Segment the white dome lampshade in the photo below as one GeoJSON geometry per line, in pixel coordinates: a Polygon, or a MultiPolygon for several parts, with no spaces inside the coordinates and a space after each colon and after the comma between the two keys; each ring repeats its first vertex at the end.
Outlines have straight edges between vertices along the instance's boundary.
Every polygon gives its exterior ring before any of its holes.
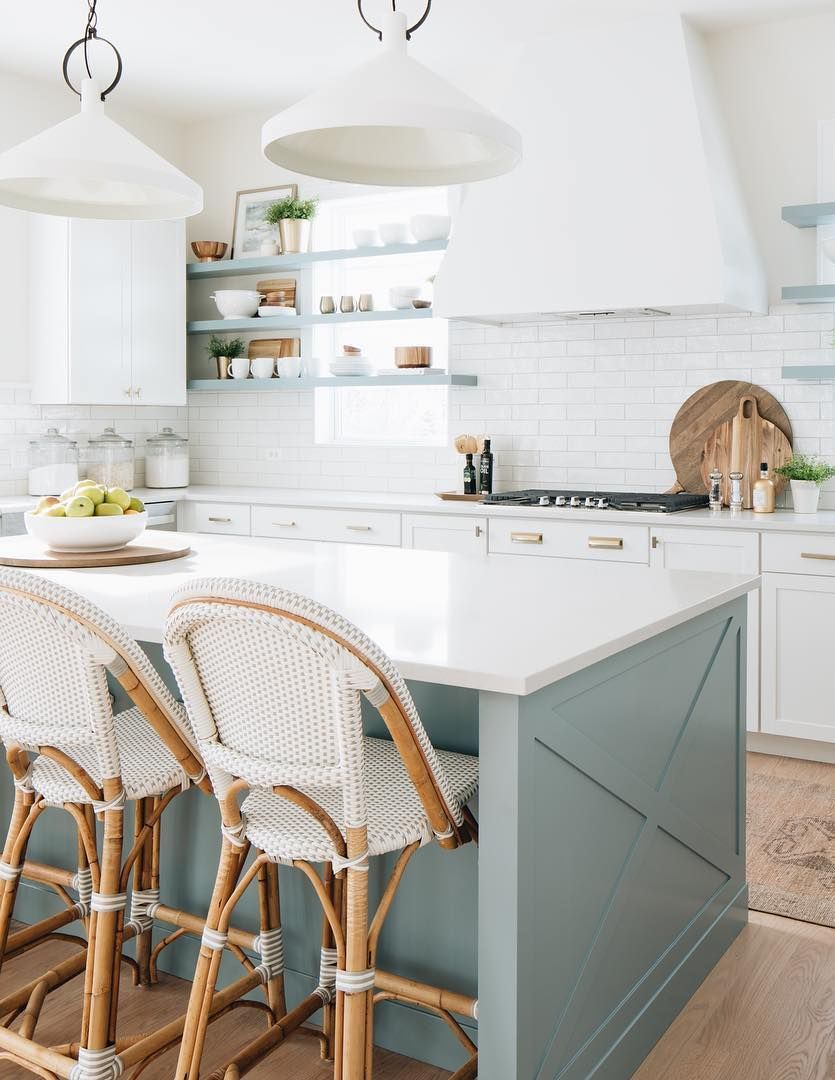
{"type": "Polygon", "coordinates": [[[385,16],[382,54],[268,120],[262,128],[262,150],[269,160],[294,172],[328,179],[373,185],[414,186],[455,184],[486,179],[510,171],[521,159],[520,133],[407,54],[407,19],[398,11],[385,16]]]}
{"type": "Polygon", "coordinates": [[[203,193],[200,186],[106,115],[99,82],[84,78],[81,88],[81,108],[78,114],[0,154],[0,204],[19,209],[53,215],[84,218],[145,220],[185,218],[203,210],[203,193]]]}

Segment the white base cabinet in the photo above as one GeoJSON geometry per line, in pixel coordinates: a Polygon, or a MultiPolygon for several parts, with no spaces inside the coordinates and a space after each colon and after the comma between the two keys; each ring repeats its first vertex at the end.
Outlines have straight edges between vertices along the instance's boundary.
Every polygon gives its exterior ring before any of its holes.
{"type": "MultiPolygon", "coordinates": [[[[686,570],[757,575],[759,571],[759,536],[755,533],[727,531],[723,529],[692,528],[674,526],[652,529],[650,543],[650,566],[670,570],[686,570]]],[[[746,726],[749,731],[758,731],[760,726],[760,596],[758,592],[748,593],[747,662],[747,697],[746,726]]]]}
{"type": "Polygon", "coordinates": [[[421,514],[404,514],[403,519],[403,546],[409,548],[467,554],[483,555],[487,553],[488,524],[486,518],[474,518],[469,516],[421,514]]]}
{"type": "Polygon", "coordinates": [[[41,404],[181,406],[186,402],[185,283],[185,230],[183,221],[130,222],[59,218],[32,214],[30,255],[32,402],[41,404]]]}

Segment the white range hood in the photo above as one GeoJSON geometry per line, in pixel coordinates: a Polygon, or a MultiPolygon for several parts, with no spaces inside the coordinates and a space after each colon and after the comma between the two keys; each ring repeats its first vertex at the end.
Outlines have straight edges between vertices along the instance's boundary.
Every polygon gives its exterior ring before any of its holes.
{"type": "Polygon", "coordinates": [[[767,287],[722,126],[701,35],[676,14],[570,28],[558,36],[538,39],[527,44],[507,74],[501,113],[523,133],[524,162],[507,176],[465,188],[451,240],[435,285],[435,310],[439,316],[500,322],[536,321],[549,317],[767,310],[767,287]]]}

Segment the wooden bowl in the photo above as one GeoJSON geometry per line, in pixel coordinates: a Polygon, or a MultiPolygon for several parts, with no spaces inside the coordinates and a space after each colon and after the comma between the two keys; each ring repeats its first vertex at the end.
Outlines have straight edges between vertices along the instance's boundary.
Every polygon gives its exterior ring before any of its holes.
{"type": "Polygon", "coordinates": [[[209,241],[192,242],[191,247],[195,255],[200,262],[211,262],[221,260],[227,251],[227,243],[223,242],[209,241]]]}
{"type": "Polygon", "coordinates": [[[431,366],[432,358],[432,348],[428,346],[396,346],[395,351],[395,367],[400,368],[427,368],[431,366]]]}

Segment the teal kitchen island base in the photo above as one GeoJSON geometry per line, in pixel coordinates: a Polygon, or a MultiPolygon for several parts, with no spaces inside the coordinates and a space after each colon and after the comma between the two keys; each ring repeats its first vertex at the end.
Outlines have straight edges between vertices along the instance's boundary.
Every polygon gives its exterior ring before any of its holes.
{"type": "MultiPolygon", "coordinates": [[[[451,853],[430,845],[410,864],[381,938],[379,968],[479,996],[479,1019],[463,1021],[479,1050],[479,1080],[627,1080],[746,922],[744,827],[745,595],[757,582],[717,575],[676,574],[617,566],[621,604],[599,603],[601,629],[551,612],[529,631],[529,612],[506,606],[490,625],[486,592],[466,574],[497,575],[519,597],[536,582],[544,595],[587,594],[592,577],[605,596],[607,567],[558,566],[563,560],[468,560],[431,553],[369,549],[345,556],[338,545],[278,545],[233,541],[246,550],[252,578],[286,583],[344,612],[380,642],[406,675],[425,726],[437,747],[480,754],[479,843],[451,853]],[[418,637],[421,649],[447,651],[422,660],[402,638],[391,572],[450,569],[449,580],[465,589],[471,622],[491,641],[516,644],[513,681],[483,649],[455,655],[459,640],[430,592],[418,637]],[[336,583],[353,583],[368,562],[368,589],[335,596],[336,583]],[[353,573],[321,574],[322,566],[347,560],[353,573]],[[651,582],[653,611],[634,610],[651,582]],[[275,551],[291,552],[296,564],[284,566],[275,551]],[[309,564],[317,576],[297,580],[309,564]]],[[[215,801],[193,790],[175,799],[162,830],[162,902],[199,914],[207,908],[218,857],[218,813],[215,801]]],[[[88,596],[139,638],[170,683],[159,645],[167,602],[182,570],[169,562],[165,574],[147,575],[145,569],[54,572],[55,579],[88,596]]],[[[320,915],[309,884],[300,873],[280,868],[289,1000],[310,992],[318,979],[320,915]]],[[[401,1004],[383,1003],[376,1012],[375,1041],[391,1049],[453,1070],[463,1063],[464,1053],[442,1020],[401,1004]]],[[[68,814],[49,808],[34,831],[28,858],[72,867],[75,845],[68,814]]],[[[55,895],[24,880],[15,915],[30,922],[59,909],[55,895]]],[[[185,935],[160,954],[160,968],[189,979],[193,972],[199,942],[185,935]]],[[[235,922],[252,931],[258,926],[253,896],[238,909],[235,922]]],[[[393,860],[374,860],[370,881],[378,896],[393,860]]],[[[219,539],[195,536],[199,573],[219,539]]],[[[7,773],[2,782],[3,812],[11,809],[12,783],[7,773]]],[[[241,968],[227,955],[220,979],[232,980],[241,968]]],[[[382,735],[379,717],[368,714],[369,734],[382,735]]],[[[159,923],[157,941],[171,929],[159,923]]],[[[575,609],[569,595],[561,611],[575,609]]]]}

